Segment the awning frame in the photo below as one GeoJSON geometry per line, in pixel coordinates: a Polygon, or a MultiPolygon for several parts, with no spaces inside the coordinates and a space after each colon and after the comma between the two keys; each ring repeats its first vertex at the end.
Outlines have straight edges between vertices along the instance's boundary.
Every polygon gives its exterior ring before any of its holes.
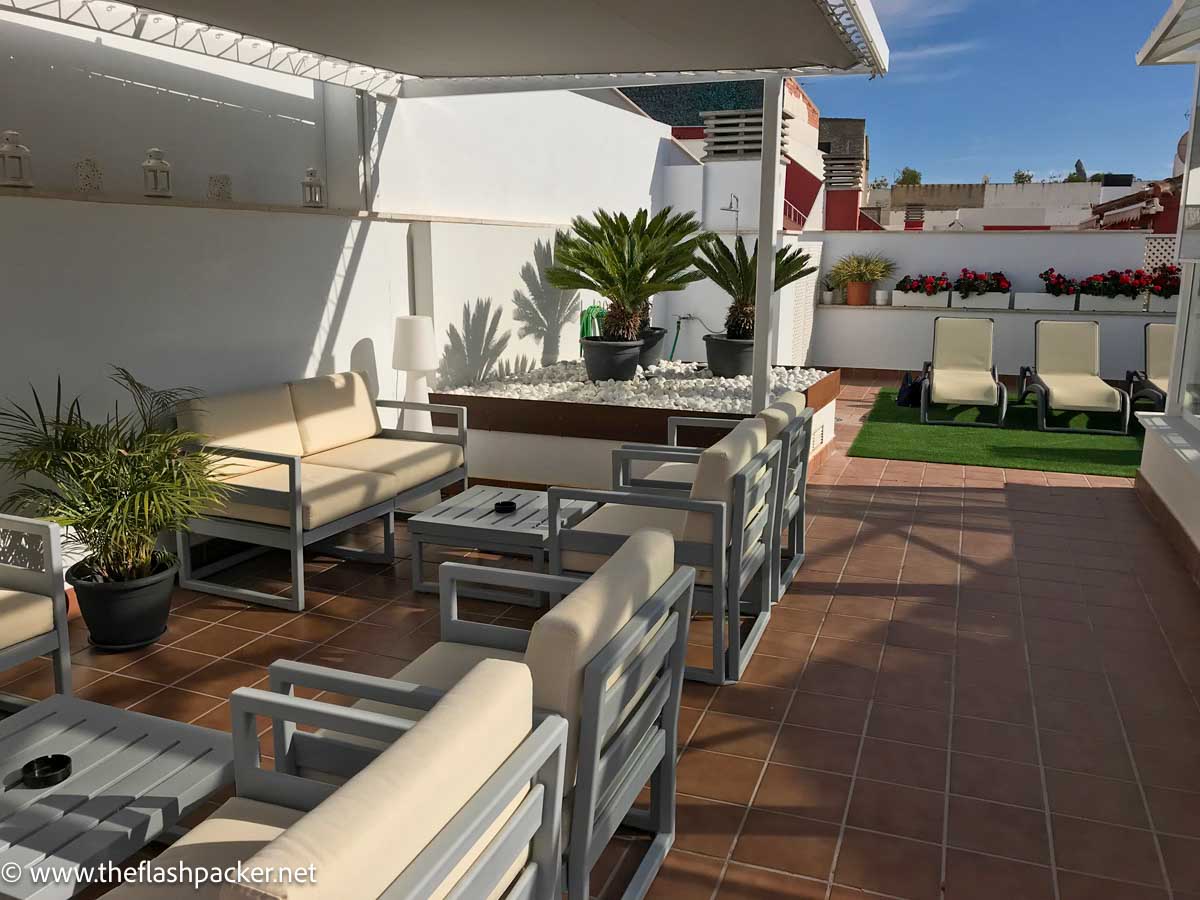
{"type": "Polygon", "coordinates": [[[1155,27],[1136,57],[1137,64],[1142,66],[1153,65],[1192,64],[1200,62],[1200,0],[1172,0],[1170,7],[1155,27]]]}

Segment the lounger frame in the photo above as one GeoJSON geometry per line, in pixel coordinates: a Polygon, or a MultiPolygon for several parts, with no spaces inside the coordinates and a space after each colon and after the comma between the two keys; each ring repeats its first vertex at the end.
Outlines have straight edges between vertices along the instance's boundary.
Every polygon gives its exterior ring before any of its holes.
{"type": "MultiPolygon", "coordinates": [[[[813,408],[805,409],[776,436],[781,444],[781,476],[778,480],[777,510],[775,531],[778,535],[775,554],[773,595],[778,603],[787,591],[806,558],[805,533],[805,516],[806,494],[811,452],[813,408]]],[[[673,416],[668,418],[668,442],[666,448],[657,445],[625,444],[613,453],[613,489],[653,493],[690,492],[691,482],[677,482],[635,477],[632,471],[634,462],[646,461],[641,451],[681,451],[690,454],[689,462],[696,462],[704,448],[679,445],[679,429],[696,428],[731,430],[744,419],[735,420],[701,417],[673,416]]]]}
{"type": "MultiPolygon", "coordinates": [[[[295,687],[303,686],[429,711],[446,692],[392,680],[282,660],[270,666],[270,691],[239,687],[231,696],[236,791],[239,796],[309,812],[337,789],[335,785],[297,774],[305,766],[350,777],[376,757],[382,749],[347,743],[333,735],[296,730],[297,724],[316,726],[389,744],[402,737],[415,722],[361,709],[294,696],[295,687]],[[276,754],[275,769],[263,769],[256,726],[259,715],[272,719],[276,754]]],[[[567,722],[560,716],[535,713],[532,732],[380,897],[390,900],[423,900],[446,879],[525,785],[530,791],[447,897],[456,900],[488,896],[501,885],[513,858],[528,845],[529,859],[503,895],[506,900],[550,900],[556,895],[560,876],[562,795],[564,783],[567,722]]]]}
{"type": "MultiPolygon", "coordinates": [[[[711,569],[711,585],[696,584],[693,611],[712,614],[712,658],[710,667],[686,666],[686,678],[719,685],[740,679],[765,630],[776,594],[773,574],[777,543],[776,504],[781,467],[781,442],[774,439],[733,476],[730,528],[726,529],[724,501],[694,500],[677,492],[607,491],[553,487],[548,492],[550,572],[585,577],[588,573],[564,571],[563,552],[572,551],[612,556],[630,535],[585,531],[562,523],[558,511],[562,500],[575,499],[628,506],[667,509],[710,514],[712,535],[707,542],[675,540],[675,553],[678,564],[711,569]],[[750,620],[749,630],[743,638],[740,625],[744,617],[750,620]]],[[[649,461],[695,461],[696,455],[675,450],[647,450],[649,461]]]]}
{"type": "MultiPolygon", "coordinates": [[[[1030,392],[1037,394],[1037,425],[1039,431],[1088,434],[1115,435],[1128,435],[1132,405],[1129,394],[1124,389],[1116,388],[1120,396],[1120,415],[1122,419],[1122,429],[1084,429],[1061,426],[1049,426],[1047,421],[1050,409],[1049,402],[1049,389],[1038,373],[1036,364],[1021,367],[1019,379],[1019,402],[1023,403],[1030,392]]],[[[1055,320],[1036,320],[1034,326],[1035,352],[1035,362],[1039,357],[1039,346],[1038,325],[1043,321],[1057,321],[1055,320]]],[[[1063,409],[1064,412],[1090,412],[1086,410],[1077,410],[1063,409]]],[[[1094,320],[1089,321],[1099,329],[1099,323],[1094,320]]]]}
{"type": "MultiPolygon", "coordinates": [[[[934,374],[933,361],[929,360],[924,363],[922,371],[923,380],[921,385],[920,404],[920,424],[925,425],[940,425],[970,427],[1003,428],[1008,410],[1008,393],[1006,385],[999,379],[995,366],[990,367],[991,376],[997,387],[997,398],[998,416],[996,422],[959,422],[951,420],[930,420],[929,413],[931,403],[932,379],[934,374]]],[[[937,316],[934,320],[934,351],[932,355],[936,356],[937,322],[943,318],[969,318],[991,322],[994,328],[994,319],[987,317],[951,317],[937,316]]]]}
{"type": "Polygon", "coordinates": [[[237,500],[288,511],[289,525],[281,526],[215,516],[189,520],[186,530],[176,533],[181,588],[299,612],[304,609],[304,550],[314,546],[327,555],[356,561],[389,563],[395,561],[395,511],[415,500],[459,482],[467,487],[466,444],[467,436],[466,409],[458,406],[377,399],[378,408],[454,414],[457,420],[455,433],[430,433],[398,429],[382,429],[376,437],[453,444],[462,447],[464,464],[402,492],[382,502],[313,529],[303,529],[301,471],[304,457],[210,444],[205,449],[218,455],[287,465],[289,470],[288,492],[249,487],[237,488],[237,500]],[[290,597],[209,580],[211,576],[264,553],[273,548],[289,552],[292,590],[290,597]],[[222,538],[249,544],[249,548],[198,568],[193,567],[190,534],[222,538]],[[336,536],[372,520],[381,520],[384,531],[384,551],[380,553],[337,545],[336,536]]]}
{"type": "Polygon", "coordinates": [[[1147,368],[1139,370],[1126,370],[1126,390],[1130,397],[1131,407],[1141,400],[1148,400],[1154,404],[1154,411],[1159,412],[1165,411],[1167,400],[1167,392],[1155,382],[1149,378],[1147,372],[1149,365],[1149,329],[1154,323],[1146,323],[1143,333],[1144,363],[1147,368]]]}
{"type": "MultiPolygon", "coordinates": [[[[67,627],[68,615],[61,554],[61,530],[58,525],[44,520],[0,514],[0,534],[17,535],[18,541],[2,543],[3,560],[0,564],[0,587],[48,596],[53,602],[53,626],[51,630],[0,650],[0,672],[43,655],[50,655],[56,693],[71,694],[70,644],[67,627]]],[[[0,704],[11,709],[28,705],[28,701],[5,695],[0,704]]]]}

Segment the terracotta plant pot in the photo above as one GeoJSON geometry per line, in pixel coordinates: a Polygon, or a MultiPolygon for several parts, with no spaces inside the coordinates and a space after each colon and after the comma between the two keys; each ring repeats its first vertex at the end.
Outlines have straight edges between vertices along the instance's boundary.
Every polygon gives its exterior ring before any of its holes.
{"type": "Polygon", "coordinates": [[[864,306],[869,304],[871,282],[849,282],[846,286],[846,291],[847,305],[864,306]]]}

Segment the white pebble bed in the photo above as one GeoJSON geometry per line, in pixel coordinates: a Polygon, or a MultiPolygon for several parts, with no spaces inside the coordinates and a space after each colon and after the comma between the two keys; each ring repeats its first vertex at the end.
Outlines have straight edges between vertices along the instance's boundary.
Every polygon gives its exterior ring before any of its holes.
{"type": "MultiPolygon", "coordinates": [[[[466,387],[456,387],[450,393],[480,396],[714,412],[751,413],[752,377],[715,378],[707,367],[698,363],[668,361],[645,370],[639,367],[637,377],[631,381],[609,381],[595,383],[588,381],[582,361],[564,361],[523,374],[466,387]]],[[[770,393],[772,399],[789,391],[805,391],[829,373],[818,369],[774,367],[771,374],[770,393]]]]}

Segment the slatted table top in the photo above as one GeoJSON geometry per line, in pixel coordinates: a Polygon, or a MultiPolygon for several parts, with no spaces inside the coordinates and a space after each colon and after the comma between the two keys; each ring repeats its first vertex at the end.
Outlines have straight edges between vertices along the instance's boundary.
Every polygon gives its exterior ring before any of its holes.
{"type": "Polygon", "coordinates": [[[121,862],[174,825],[196,805],[233,780],[232,738],[229,734],[56,694],[0,721],[0,765],[6,790],[0,796],[0,896],[44,900],[70,897],[87,885],[35,883],[29,868],[85,866],[121,862]],[[72,757],[72,775],[60,784],[42,789],[25,788],[19,779],[22,766],[35,757],[59,753],[72,757]],[[14,880],[15,865],[23,868],[21,877],[14,880]]]}
{"type": "MultiPolygon", "coordinates": [[[[414,535],[425,537],[468,539],[518,546],[545,547],[549,533],[547,498],[546,492],[478,485],[470,488],[408,519],[408,527],[414,535]],[[513,500],[517,505],[516,512],[504,514],[494,512],[495,502],[513,500]]],[[[565,524],[573,525],[599,505],[590,501],[563,501],[560,505],[560,512],[565,524]]]]}

